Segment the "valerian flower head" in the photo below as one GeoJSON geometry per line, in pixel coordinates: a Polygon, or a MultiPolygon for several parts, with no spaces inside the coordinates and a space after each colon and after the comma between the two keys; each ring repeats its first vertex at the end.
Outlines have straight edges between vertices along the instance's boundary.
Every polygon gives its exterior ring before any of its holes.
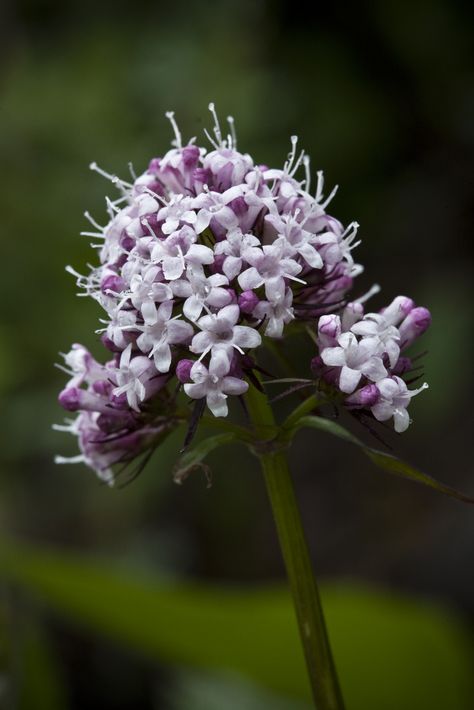
{"type": "Polygon", "coordinates": [[[101,262],[83,277],[69,267],[82,291],[96,300],[104,312],[99,330],[109,358],[103,366],[83,347],[77,344],[63,357],[70,380],[58,399],[65,410],[79,414],[64,427],[79,438],[80,460],[91,466],[104,481],[113,482],[116,469],[151,449],[186,415],[187,407],[195,400],[200,413],[207,406],[214,417],[226,417],[232,398],[240,397],[256,382],[253,370],[258,369],[258,351],[271,339],[282,339],[293,329],[312,330],[319,349],[312,365],[316,382],[323,381],[349,410],[364,410],[380,422],[393,418],[397,432],[408,427],[407,407],[412,396],[421,390],[408,390],[402,376],[411,369],[411,360],[400,354],[429,326],[430,314],[405,297],[399,297],[379,313],[364,313],[363,299],[351,301],[346,296],[362,267],[354,262],[353,250],[357,245],[357,222],[346,227],[326,210],[336,190],[323,197],[323,174],[318,171],[315,193],[311,193],[310,159],[297,149],[297,137],[291,137],[291,149],[282,169],[256,163],[250,155],[238,151],[233,119],[224,133],[211,103],[210,108],[214,122],[209,151],[191,140],[185,145],[172,112],[167,114],[175,134],[171,149],[162,157],[152,159],[144,173],[128,182],[106,173],[93,162],[91,168],[110,180],[119,193],[116,199],[105,198],[109,220],[103,227],[86,213],[93,230],[83,233],[93,237],[101,262]]]}

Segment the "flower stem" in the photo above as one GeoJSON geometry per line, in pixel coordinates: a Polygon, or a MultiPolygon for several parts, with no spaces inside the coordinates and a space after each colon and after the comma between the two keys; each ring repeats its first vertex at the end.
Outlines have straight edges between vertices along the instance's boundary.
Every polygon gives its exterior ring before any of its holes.
{"type": "Polygon", "coordinates": [[[320,598],[310,559],[294,489],[284,450],[273,449],[269,444],[278,431],[275,422],[272,409],[268,403],[267,398],[254,388],[250,388],[247,397],[247,407],[257,435],[262,441],[262,445],[255,452],[260,460],[273,513],[293,599],[315,705],[318,710],[343,710],[344,706],[330,647],[320,598]]]}

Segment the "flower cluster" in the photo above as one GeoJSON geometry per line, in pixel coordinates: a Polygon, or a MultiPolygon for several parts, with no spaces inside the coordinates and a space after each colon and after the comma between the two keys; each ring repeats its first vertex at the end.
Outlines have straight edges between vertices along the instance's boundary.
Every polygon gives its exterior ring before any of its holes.
{"type": "Polygon", "coordinates": [[[59,399],[66,410],[80,412],[66,427],[78,436],[81,458],[107,480],[113,480],[112,466],[130,460],[153,443],[170,427],[170,389],[182,388],[189,399],[204,402],[216,418],[228,415],[228,396],[245,394],[256,363],[255,351],[266,338],[278,338],[300,322],[318,329],[319,357],[312,363],[319,376],[347,395],[347,406],[369,408],[378,420],[394,415],[397,431],[407,427],[406,405],[412,395],[401,378],[406,360],[398,355],[429,322],[427,311],[415,308],[409,299],[396,300],[383,314],[363,314],[361,303],[346,304],[346,294],[363,268],[354,262],[352,252],[357,243],[357,223],[345,227],[325,211],[335,191],[324,199],[322,172],[317,173],[316,194],[312,195],[309,157],[297,150],[297,137],[291,138],[291,150],[282,170],[255,164],[248,154],[239,153],[232,118],[224,137],[212,103],[213,135],[207,135],[213,150],[196,146],[194,138],[184,146],[172,112],[168,114],[175,134],[173,148],[160,158],[152,159],[146,172],[128,183],[91,165],[93,169],[110,179],[119,191],[118,200],[107,199],[108,223],[101,227],[86,213],[95,230],[83,234],[95,238],[101,264],[84,277],[69,267],[81,289],[98,302],[105,312],[100,338],[112,355],[105,365],[98,364],[83,346],[75,345],[65,357],[65,368],[71,378],[59,399]]]}
{"type": "Polygon", "coordinates": [[[410,358],[401,355],[429,326],[431,319],[429,311],[423,307],[416,307],[411,299],[399,295],[382,313],[364,313],[363,305],[357,302],[347,304],[340,316],[332,313],[319,318],[317,341],[320,354],[312,360],[312,370],[330,385],[338,389],[343,396],[347,407],[357,409],[369,410],[378,421],[386,421],[393,417],[396,432],[404,432],[409,425],[408,406],[412,397],[428,387],[426,383],[416,390],[409,390],[401,376],[412,370],[412,362],[410,358]]]}

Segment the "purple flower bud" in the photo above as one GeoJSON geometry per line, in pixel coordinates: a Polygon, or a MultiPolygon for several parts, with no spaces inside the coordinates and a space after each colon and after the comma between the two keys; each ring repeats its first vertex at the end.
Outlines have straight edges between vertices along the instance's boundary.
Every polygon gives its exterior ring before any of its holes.
{"type": "Polygon", "coordinates": [[[191,382],[190,373],[195,361],[188,359],[182,359],[177,363],[176,370],[176,374],[177,378],[182,384],[186,384],[191,382]]]}
{"type": "Polygon", "coordinates": [[[148,172],[152,174],[156,174],[159,171],[160,167],[160,158],[153,158],[150,162],[148,168],[148,172]]]}
{"type": "Polygon", "coordinates": [[[380,391],[375,384],[368,384],[352,394],[346,399],[346,403],[352,407],[369,408],[375,405],[379,399],[380,395],[380,391]]]}
{"type": "Polygon", "coordinates": [[[109,274],[102,280],[101,285],[101,291],[105,294],[109,292],[113,294],[117,294],[122,292],[125,288],[125,282],[121,277],[116,274],[109,274]]]}
{"type": "Polygon", "coordinates": [[[318,344],[321,349],[328,347],[332,347],[337,345],[337,339],[341,333],[341,321],[338,315],[331,314],[320,316],[318,324],[318,344]]]}
{"type": "Polygon", "coordinates": [[[61,391],[58,397],[58,402],[65,410],[70,411],[76,411],[79,409],[80,401],[80,396],[81,390],[76,387],[68,387],[61,391]]]}
{"type": "Polygon", "coordinates": [[[401,356],[395,365],[391,370],[391,375],[395,375],[400,376],[407,372],[411,369],[412,365],[411,359],[407,357],[401,356]]]}
{"type": "Polygon", "coordinates": [[[427,330],[431,322],[431,315],[428,309],[421,307],[416,307],[408,314],[399,327],[400,335],[400,345],[403,350],[410,345],[427,330]]]}
{"type": "Polygon", "coordinates": [[[396,326],[412,311],[415,306],[414,300],[404,296],[397,296],[389,306],[380,311],[386,320],[388,324],[396,326]]]}
{"type": "Polygon", "coordinates": [[[116,346],[114,342],[104,333],[105,334],[102,334],[100,339],[101,339],[102,344],[110,351],[114,353],[118,353],[122,351],[123,348],[116,346]]]}
{"type": "Polygon", "coordinates": [[[219,254],[215,255],[213,264],[210,265],[210,269],[212,273],[223,273],[223,264],[226,258],[226,254],[219,254]]]}
{"type": "Polygon", "coordinates": [[[241,293],[238,299],[238,304],[243,314],[251,315],[258,304],[259,303],[259,299],[255,293],[251,290],[246,290],[241,293]]]}
{"type": "Polygon", "coordinates": [[[193,170],[197,167],[199,160],[200,154],[199,147],[194,144],[191,144],[184,147],[181,153],[184,167],[188,170],[193,170]]]}
{"type": "Polygon", "coordinates": [[[121,237],[120,240],[120,245],[124,250],[128,252],[132,250],[135,245],[135,239],[127,234],[128,233],[124,232],[121,237]]]}
{"type": "Polygon", "coordinates": [[[237,217],[241,217],[245,215],[248,211],[249,207],[245,201],[244,197],[240,196],[229,202],[228,206],[233,210],[237,217]]]}
{"type": "Polygon", "coordinates": [[[109,381],[105,380],[98,380],[92,383],[92,388],[97,395],[108,397],[112,389],[113,385],[109,381]]]}

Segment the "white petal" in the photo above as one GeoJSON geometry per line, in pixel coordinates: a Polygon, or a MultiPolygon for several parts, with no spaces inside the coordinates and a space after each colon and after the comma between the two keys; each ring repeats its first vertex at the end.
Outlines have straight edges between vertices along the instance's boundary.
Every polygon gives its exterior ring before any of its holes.
{"type": "Polygon", "coordinates": [[[243,380],[239,378],[229,376],[224,378],[223,383],[223,390],[226,394],[233,395],[241,395],[248,390],[248,383],[243,380]]]}
{"type": "Polygon", "coordinates": [[[324,364],[328,366],[344,366],[346,362],[345,357],[345,350],[341,347],[329,347],[323,349],[320,354],[324,364]]]}
{"type": "Polygon", "coordinates": [[[251,348],[258,347],[261,343],[261,337],[257,330],[248,326],[235,326],[233,330],[233,344],[234,344],[242,348],[251,348]]]}
{"type": "Polygon", "coordinates": [[[181,256],[171,257],[168,256],[163,259],[163,271],[165,278],[171,281],[175,280],[180,278],[184,270],[184,260],[181,256]]]}
{"type": "Polygon", "coordinates": [[[255,267],[250,267],[250,268],[241,273],[238,278],[238,282],[243,290],[252,290],[261,286],[265,281],[255,267]]]}
{"type": "Polygon", "coordinates": [[[401,433],[407,429],[410,423],[409,415],[405,408],[397,408],[394,412],[394,427],[396,432],[401,433]]]}
{"type": "Polygon", "coordinates": [[[207,405],[215,417],[226,417],[228,414],[228,406],[226,400],[226,396],[222,392],[212,391],[207,394],[207,405]]]}
{"type": "Polygon", "coordinates": [[[357,370],[354,370],[346,366],[343,366],[340,374],[339,385],[342,392],[349,394],[353,392],[356,388],[361,378],[361,372],[357,370]]]}

